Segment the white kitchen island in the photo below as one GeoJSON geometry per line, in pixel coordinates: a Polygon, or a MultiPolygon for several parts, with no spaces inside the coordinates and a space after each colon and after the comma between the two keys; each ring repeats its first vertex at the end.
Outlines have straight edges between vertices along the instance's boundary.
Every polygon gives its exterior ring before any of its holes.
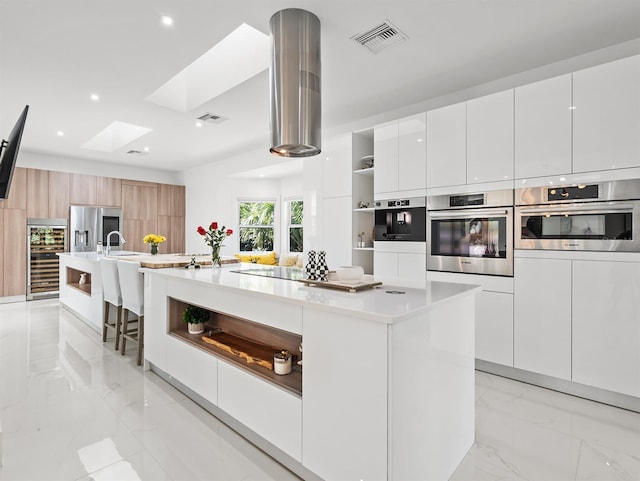
{"type": "MultiPolygon", "coordinates": [[[[386,281],[379,288],[353,293],[308,286],[295,281],[236,273],[237,267],[145,270],[145,358],[147,366],[285,465],[305,479],[348,480],[448,480],[474,441],[474,303],[479,287],[430,281],[410,288],[386,281]],[[188,303],[211,310],[211,322],[204,335],[216,327],[239,331],[247,337],[285,347],[303,343],[303,368],[296,367],[291,375],[279,376],[264,367],[251,365],[220,350],[210,348],[200,335],[188,334],[180,315],[188,303]]],[[[243,265],[243,270],[256,265],[243,265]]]]}

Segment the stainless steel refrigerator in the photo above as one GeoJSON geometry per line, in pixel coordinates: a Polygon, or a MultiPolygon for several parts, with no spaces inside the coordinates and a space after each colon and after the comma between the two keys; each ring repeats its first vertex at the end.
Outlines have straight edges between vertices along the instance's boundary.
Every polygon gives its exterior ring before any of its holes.
{"type": "Polygon", "coordinates": [[[29,218],[27,222],[27,293],[27,300],[55,297],[59,296],[59,258],[57,254],[66,251],[66,219],[51,219],[29,218]]]}
{"type": "MultiPolygon", "coordinates": [[[[106,246],[108,234],[113,231],[122,231],[123,226],[122,209],[118,208],[95,207],[91,206],[70,206],[70,252],[95,252],[97,247],[98,242],[102,242],[103,246],[106,246]]],[[[122,250],[119,236],[111,236],[111,242],[112,250],[122,250]]]]}

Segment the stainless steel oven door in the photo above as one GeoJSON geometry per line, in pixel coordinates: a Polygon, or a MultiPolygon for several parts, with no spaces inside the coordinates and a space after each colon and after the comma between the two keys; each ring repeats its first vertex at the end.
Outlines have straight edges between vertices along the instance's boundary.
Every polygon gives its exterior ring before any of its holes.
{"type": "Polygon", "coordinates": [[[637,229],[640,224],[640,201],[618,201],[616,202],[595,202],[554,205],[521,206],[516,208],[516,225],[515,248],[522,249],[574,250],[599,251],[617,251],[640,252],[640,234],[637,229]]]}
{"type": "Polygon", "coordinates": [[[513,276],[513,207],[501,207],[499,208],[428,211],[427,232],[428,247],[427,252],[427,270],[506,276],[513,276]]]}

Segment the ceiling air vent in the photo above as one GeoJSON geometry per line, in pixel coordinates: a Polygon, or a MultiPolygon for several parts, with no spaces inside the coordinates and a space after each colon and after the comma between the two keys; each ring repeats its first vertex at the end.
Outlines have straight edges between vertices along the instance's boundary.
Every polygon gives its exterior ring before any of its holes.
{"type": "Polygon", "coordinates": [[[205,122],[217,124],[221,123],[229,119],[214,114],[208,113],[206,113],[199,117],[198,116],[198,120],[205,122]]]}
{"type": "Polygon", "coordinates": [[[132,149],[128,151],[125,153],[132,155],[145,155],[148,153],[141,151],[132,149]]]}
{"type": "Polygon", "coordinates": [[[384,49],[400,43],[408,39],[408,36],[406,35],[393,25],[387,20],[384,22],[377,26],[351,37],[353,40],[369,49],[373,53],[377,53],[384,49]]]}

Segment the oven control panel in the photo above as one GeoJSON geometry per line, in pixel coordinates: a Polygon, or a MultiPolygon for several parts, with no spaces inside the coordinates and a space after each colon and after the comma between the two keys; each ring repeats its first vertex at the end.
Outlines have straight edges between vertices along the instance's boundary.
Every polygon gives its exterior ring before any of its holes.
{"type": "Polygon", "coordinates": [[[469,194],[467,195],[455,195],[449,197],[449,206],[452,207],[475,206],[481,206],[485,204],[485,194],[469,194]]]}

